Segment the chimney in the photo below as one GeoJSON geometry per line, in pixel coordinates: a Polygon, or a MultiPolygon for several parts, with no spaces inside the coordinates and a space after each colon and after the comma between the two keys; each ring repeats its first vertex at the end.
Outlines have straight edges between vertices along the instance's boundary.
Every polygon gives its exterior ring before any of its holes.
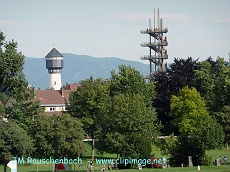
{"type": "Polygon", "coordinates": [[[35,89],[36,91],[35,87],[32,87],[32,93],[34,94],[34,98],[36,98],[36,96],[35,89]]]}
{"type": "Polygon", "coordinates": [[[60,90],[61,96],[64,97],[64,92],[63,85],[60,90]]]}

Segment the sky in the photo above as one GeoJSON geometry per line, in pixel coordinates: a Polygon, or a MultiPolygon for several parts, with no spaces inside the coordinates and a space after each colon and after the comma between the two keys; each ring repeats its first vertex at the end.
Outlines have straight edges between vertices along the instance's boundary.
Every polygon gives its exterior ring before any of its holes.
{"type": "Polygon", "coordinates": [[[7,41],[14,39],[18,44],[18,50],[28,57],[32,57],[41,58],[45,57],[54,46],[62,53],[71,53],[79,55],[88,55],[98,57],[118,57],[118,58],[146,63],[139,56],[149,55],[149,48],[141,47],[140,43],[149,42],[149,36],[145,34],[141,34],[139,30],[148,28],[150,18],[153,22],[154,14],[154,9],[160,8],[160,18],[163,18],[163,26],[168,28],[168,32],[166,35],[168,42],[167,50],[169,57],[168,62],[172,62],[174,58],[184,58],[191,57],[194,59],[204,60],[211,56],[214,60],[218,56],[223,57],[227,60],[229,59],[230,41],[230,0],[194,0],[190,1],[180,0],[19,0],[0,0],[0,29],[6,36],[7,41]]]}

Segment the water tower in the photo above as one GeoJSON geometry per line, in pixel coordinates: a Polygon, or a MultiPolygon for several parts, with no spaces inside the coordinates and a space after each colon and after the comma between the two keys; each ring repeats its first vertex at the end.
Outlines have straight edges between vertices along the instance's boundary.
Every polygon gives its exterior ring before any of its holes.
{"type": "Polygon", "coordinates": [[[61,71],[63,67],[63,55],[55,48],[54,48],[45,56],[46,60],[46,67],[50,76],[49,89],[60,90],[62,86],[61,81],[61,71]]]}

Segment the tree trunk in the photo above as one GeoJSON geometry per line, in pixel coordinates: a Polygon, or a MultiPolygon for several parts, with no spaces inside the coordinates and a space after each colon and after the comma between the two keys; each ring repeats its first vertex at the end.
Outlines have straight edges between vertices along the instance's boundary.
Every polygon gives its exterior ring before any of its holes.
{"type": "Polygon", "coordinates": [[[94,161],[94,144],[95,140],[93,136],[92,141],[92,159],[91,157],[92,161],[94,161]]]}
{"type": "Polygon", "coordinates": [[[55,164],[52,164],[52,172],[55,172],[55,164]]]}
{"type": "Polygon", "coordinates": [[[53,165],[55,166],[55,172],[57,172],[57,164],[53,165]]]}
{"type": "Polygon", "coordinates": [[[7,172],[7,164],[4,164],[4,172],[7,172]]]}
{"type": "Polygon", "coordinates": [[[38,164],[36,164],[36,172],[38,172],[38,164]]]}

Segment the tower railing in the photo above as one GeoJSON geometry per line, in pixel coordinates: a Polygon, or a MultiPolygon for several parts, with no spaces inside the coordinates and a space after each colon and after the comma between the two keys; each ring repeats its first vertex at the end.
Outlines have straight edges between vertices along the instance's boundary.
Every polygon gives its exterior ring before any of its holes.
{"type": "Polygon", "coordinates": [[[149,55],[141,56],[140,59],[143,60],[147,60],[160,59],[168,59],[168,55],[166,54],[162,55],[163,56],[159,55],[156,56],[152,55],[151,56],[149,55]]]}
{"type": "Polygon", "coordinates": [[[141,32],[143,34],[157,33],[167,33],[168,32],[168,28],[160,29],[162,28],[154,28],[156,29],[150,28],[146,28],[148,29],[141,29],[140,33],[141,32]]]}
{"type": "Polygon", "coordinates": [[[167,46],[168,44],[168,42],[166,41],[162,41],[164,42],[146,42],[139,44],[143,47],[147,47],[158,46],[167,46]]]}

